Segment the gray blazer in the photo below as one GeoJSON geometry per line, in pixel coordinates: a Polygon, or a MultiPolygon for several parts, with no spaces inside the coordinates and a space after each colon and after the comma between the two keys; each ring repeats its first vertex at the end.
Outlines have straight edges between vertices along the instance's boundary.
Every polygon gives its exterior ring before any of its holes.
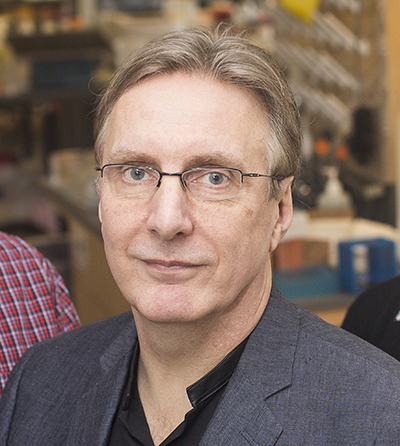
{"type": "MultiPolygon", "coordinates": [[[[400,363],[361,340],[336,327],[331,326],[289,302],[274,287],[264,315],[249,339],[241,358],[201,442],[201,446],[288,446],[367,445],[400,446],[400,363]]],[[[0,402],[0,445],[17,446],[95,446],[106,445],[110,428],[126,378],[136,336],[132,315],[128,313],[108,320],[103,320],[37,345],[28,350],[11,374],[0,402]]]]}

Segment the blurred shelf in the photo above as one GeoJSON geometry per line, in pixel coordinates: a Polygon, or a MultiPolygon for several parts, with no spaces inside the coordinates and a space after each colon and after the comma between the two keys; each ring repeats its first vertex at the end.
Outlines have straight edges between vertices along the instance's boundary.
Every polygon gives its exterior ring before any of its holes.
{"type": "Polygon", "coordinates": [[[63,3],[65,3],[65,1],[61,0],[32,0],[28,1],[18,0],[0,0],[0,11],[2,7],[3,8],[12,8],[24,6],[29,6],[38,7],[50,5],[59,5],[63,3]]]}
{"type": "Polygon", "coordinates": [[[109,42],[99,31],[84,30],[79,31],[67,32],[61,32],[49,34],[17,35],[13,34],[8,37],[8,41],[14,50],[18,55],[34,57],[65,57],[66,54],[71,55],[85,56],[88,52],[93,53],[97,53],[106,51],[111,53],[112,50],[109,42]]]}

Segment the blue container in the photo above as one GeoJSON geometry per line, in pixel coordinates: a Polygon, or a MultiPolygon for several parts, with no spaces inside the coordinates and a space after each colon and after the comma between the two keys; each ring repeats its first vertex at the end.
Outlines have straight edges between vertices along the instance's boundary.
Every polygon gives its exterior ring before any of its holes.
{"type": "Polygon", "coordinates": [[[338,247],[339,251],[339,275],[340,285],[342,289],[355,294],[359,293],[369,286],[389,279],[397,275],[398,271],[397,265],[395,244],[393,241],[381,238],[375,239],[347,241],[339,243],[338,247]]]}
{"type": "Polygon", "coordinates": [[[338,293],[339,289],[339,284],[337,274],[336,272],[324,266],[311,266],[309,267],[299,268],[273,272],[273,278],[277,286],[288,299],[296,299],[329,295],[338,293]]]}

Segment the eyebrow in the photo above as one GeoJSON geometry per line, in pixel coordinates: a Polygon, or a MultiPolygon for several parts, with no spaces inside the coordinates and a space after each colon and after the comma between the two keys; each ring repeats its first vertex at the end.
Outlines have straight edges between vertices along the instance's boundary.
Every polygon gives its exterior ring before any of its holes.
{"type": "MultiPolygon", "coordinates": [[[[216,166],[221,167],[234,167],[240,169],[244,167],[243,160],[241,160],[237,157],[233,156],[229,156],[223,152],[219,151],[211,154],[197,155],[188,160],[184,170],[196,167],[216,166]]],[[[104,164],[112,163],[119,164],[136,164],[145,165],[151,167],[160,168],[159,159],[144,152],[135,152],[122,148],[116,148],[104,164]]]]}
{"type": "Polygon", "coordinates": [[[107,157],[107,161],[103,164],[111,163],[118,164],[135,164],[148,165],[152,166],[158,164],[156,158],[153,157],[145,153],[141,152],[134,152],[130,149],[126,149],[123,147],[117,148],[112,151],[111,156],[107,157]]]}
{"type": "Polygon", "coordinates": [[[239,166],[242,167],[242,161],[241,163],[237,157],[228,156],[224,153],[220,152],[215,153],[206,155],[198,155],[192,158],[188,164],[186,168],[201,167],[211,166],[226,167],[235,167],[239,166]]]}

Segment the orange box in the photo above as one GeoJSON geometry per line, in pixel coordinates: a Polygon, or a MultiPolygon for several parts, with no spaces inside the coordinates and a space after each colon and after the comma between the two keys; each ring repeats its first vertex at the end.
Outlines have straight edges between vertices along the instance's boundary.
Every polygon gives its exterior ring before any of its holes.
{"type": "Polygon", "coordinates": [[[279,271],[304,267],[309,266],[324,265],[328,265],[329,247],[328,242],[297,239],[288,241],[284,241],[279,244],[277,248],[272,254],[272,266],[275,271],[279,271]]]}

